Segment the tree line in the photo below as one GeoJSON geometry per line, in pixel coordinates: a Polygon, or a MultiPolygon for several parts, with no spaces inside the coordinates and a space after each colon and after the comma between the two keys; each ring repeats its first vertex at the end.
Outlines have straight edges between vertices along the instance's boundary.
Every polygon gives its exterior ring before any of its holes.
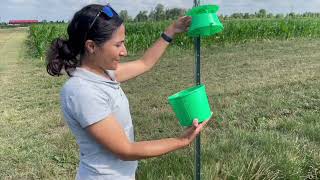
{"type": "Polygon", "coordinates": [[[133,19],[130,15],[129,17],[127,10],[121,10],[119,14],[120,17],[125,21],[139,21],[137,22],[146,21],[151,21],[170,20],[175,19],[180,16],[185,15],[186,11],[186,9],[181,8],[177,8],[165,9],[165,6],[161,4],[157,4],[156,7],[149,12],[145,10],[144,11],[140,11],[133,19]]]}
{"type": "MultiPolygon", "coordinates": [[[[119,14],[121,18],[125,21],[134,21],[136,22],[147,21],[172,20],[175,19],[180,16],[184,15],[187,11],[187,9],[179,8],[170,8],[172,9],[165,8],[165,6],[161,4],[157,4],[156,7],[149,12],[145,10],[139,12],[134,18],[128,15],[128,11],[126,10],[121,10],[119,14]]],[[[252,13],[234,13],[230,15],[219,15],[220,20],[233,19],[245,19],[266,18],[300,18],[307,17],[318,18],[320,17],[320,13],[307,12],[300,14],[292,12],[290,13],[284,14],[278,13],[280,14],[273,14],[264,9],[260,9],[259,11],[252,13]]]]}

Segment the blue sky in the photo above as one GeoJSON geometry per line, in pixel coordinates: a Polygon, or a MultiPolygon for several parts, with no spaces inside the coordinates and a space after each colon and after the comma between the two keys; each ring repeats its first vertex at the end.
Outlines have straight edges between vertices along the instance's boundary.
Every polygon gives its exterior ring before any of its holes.
{"type": "MultiPolygon", "coordinates": [[[[95,3],[104,4],[108,2],[118,11],[123,10],[128,10],[130,16],[134,17],[140,10],[145,10],[149,11],[156,6],[157,3],[161,3],[167,8],[177,7],[182,8],[191,8],[194,0],[157,0],[159,1],[151,0],[108,0],[110,1],[102,0],[0,0],[0,22],[7,22],[12,19],[30,19],[54,21],[59,20],[70,20],[73,14],[82,7],[88,4],[95,3]]],[[[257,11],[262,8],[267,10],[268,12],[277,13],[283,13],[285,14],[291,12],[301,13],[306,12],[320,12],[320,0],[210,0],[201,0],[201,4],[216,4],[220,6],[219,14],[226,14],[228,15],[237,12],[247,12],[252,13],[257,11]]]]}

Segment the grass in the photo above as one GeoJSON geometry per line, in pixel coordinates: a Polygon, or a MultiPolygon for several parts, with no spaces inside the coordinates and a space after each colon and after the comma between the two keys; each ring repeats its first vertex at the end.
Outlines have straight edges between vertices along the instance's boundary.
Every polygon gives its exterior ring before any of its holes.
{"type": "MultiPolygon", "coordinates": [[[[222,124],[211,123],[202,133],[202,179],[320,179],[320,138],[319,134],[320,122],[320,81],[319,40],[305,39],[298,39],[288,41],[265,41],[242,44],[227,44],[218,47],[214,46],[202,50],[202,82],[206,85],[208,96],[215,116],[222,124]]],[[[0,51],[2,55],[0,63],[0,121],[2,125],[0,129],[0,176],[4,179],[74,179],[78,160],[78,148],[73,137],[60,114],[58,93],[67,77],[53,78],[46,74],[43,61],[25,57],[23,42],[27,34],[24,30],[18,31],[0,30],[0,51]]],[[[159,64],[151,72],[122,84],[130,102],[137,140],[155,139],[179,135],[182,130],[168,104],[166,99],[169,95],[193,85],[193,67],[194,61],[193,50],[179,50],[171,47],[159,64]]],[[[193,146],[161,157],[140,161],[137,175],[139,179],[193,179],[193,146]]],[[[123,61],[135,59],[140,56],[130,56],[123,61]]]]}

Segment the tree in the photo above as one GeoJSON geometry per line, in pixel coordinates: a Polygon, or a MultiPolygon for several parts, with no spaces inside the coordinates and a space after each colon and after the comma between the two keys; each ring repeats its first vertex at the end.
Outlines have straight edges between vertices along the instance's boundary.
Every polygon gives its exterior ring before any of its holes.
{"type": "Polygon", "coordinates": [[[143,21],[147,21],[148,19],[147,11],[140,11],[137,15],[134,20],[139,22],[143,21]]]}
{"type": "Polygon", "coordinates": [[[284,15],[282,14],[276,14],[276,16],[275,17],[279,19],[282,18],[284,18],[284,15]]]}
{"type": "Polygon", "coordinates": [[[148,17],[149,20],[155,20],[155,11],[151,10],[148,17]]]}
{"type": "Polygon", "coordinates": [[[292,17],[292,18],[296,16],[294,12],[292,12],[288,14],[288,17],[292,17]]]}
{"type": "Polygon", "coordinates": [[[155,20],[164,20],[165,18],[165,16],[164,5],[160,4],[157,4],[155,8],[154,13],[155,20]]]}
{"type": "Polygon", "coordinates": [[[229,17],[234,18],[242,18],[243,16],[243,14],[241,13],[234,13],[229,17]]]}
{"type": "Polygon", "coordinates": [[[257,17],[260,18],[265,18],[267,15],[267,13],[265,9],[260,9],[258,13],[257,12],[257,17]]]}
{"type": "Polygon", "coordinates": [[[128,11],[126,10],[121,10],[119,14],[119,15],[121,18],[122,19],[126,22],[126,21],[130,21],[133,19],[128,15],[128,11]]]}
{"type": "Polygon", "coordinates": [[[273,14],[272,13],[268,13],[267,18],[272,18],[273,16],[273,14]]]}
{"type": "Polygon", "coordinates": [[[250,18],[250,14],[249,13],[245,13],[243,17],[245,19],[249,19],[250,18]]]}
{"type": "Polygon", "coordinates": [[[187,10],[178,8],[175,8],[171,9],[167,9],[165,12],[165,19],[169,20],[173,20],[179,17],[184,15],[186,12],[186,11],[187,10]]]}

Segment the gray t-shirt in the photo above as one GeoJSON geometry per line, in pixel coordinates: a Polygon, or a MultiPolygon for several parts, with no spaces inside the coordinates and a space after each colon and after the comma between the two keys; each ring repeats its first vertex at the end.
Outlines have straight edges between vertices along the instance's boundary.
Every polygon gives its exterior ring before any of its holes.
{"type": "Polygon", "coordinates": [[[85,128],[104,119],[112,114],[123,128],[129,140],[132,142],[134,141],[134,135],[132,121],[130,113],[128,100],[121,88],[119,83],[114,80],[114,72],[107,70],[106,72],[113,80],[109,80],[103,77],[82,68],[76,68],[71,77],[65,84],[62,89],[60,94],[61,100],[61,106],[64,117],[69,127],[76,138],[78,144],[80,149],[80,161],[77,175],[77,179],[117,179],[121,180],[130,179],[134,177],[137,166],[137,161],[123,161],[103,147],[92,137],[88,133],[85,128]]]}

